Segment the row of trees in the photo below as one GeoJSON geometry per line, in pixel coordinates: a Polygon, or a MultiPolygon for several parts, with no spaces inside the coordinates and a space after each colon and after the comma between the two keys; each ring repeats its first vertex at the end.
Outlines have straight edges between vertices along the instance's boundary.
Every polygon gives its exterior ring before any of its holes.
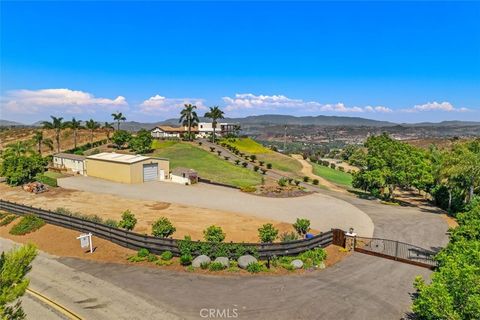
{"type": "Polygon", "coordinates": [[[461,210],[465,204],[470,203],[479,190],[480,184],[480,139],[454,144],[452,148],[441,150],[433,146],[428,150],[419,149],[408,144],[391,139],[386,133],[382,135],[370,137],[364,145],[365,149],[358,149],[351,153],[349,161],[353,158],[358,165],[362,168],[358,173],[354,174],[353,186],[368,191],[377,196],[388,199],[393,199],[395,188],[414,188],[431,194],[438,205],[448,210],[455,212],[461,210]]]}

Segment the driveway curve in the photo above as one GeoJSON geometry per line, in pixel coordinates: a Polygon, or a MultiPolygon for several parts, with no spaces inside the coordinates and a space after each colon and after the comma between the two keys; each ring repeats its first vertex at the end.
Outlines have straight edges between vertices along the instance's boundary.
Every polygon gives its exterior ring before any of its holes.
{"type": "Polygon", "coordinates": [[[346,201],[324,194],[316,193],[305,196],[293,198],[271,198],[252,195],[233,189],[204,184],[199,184],[188,186],[166,182],[151,182],[140,184],[122,184],[90,177],[77,176],[57,180],[60,186],[64,188],[100,193],[109,193],[121,197],[168,202],[204,208],[228,211],[291,223],[295,222],[296,218],[309,218],[312,228],[322,231],[327,231],[334,227],[347,230],[352,226],[359,235],[369,237],[373,235],[374,226],[370,217],[361,210],[346,201]]]}

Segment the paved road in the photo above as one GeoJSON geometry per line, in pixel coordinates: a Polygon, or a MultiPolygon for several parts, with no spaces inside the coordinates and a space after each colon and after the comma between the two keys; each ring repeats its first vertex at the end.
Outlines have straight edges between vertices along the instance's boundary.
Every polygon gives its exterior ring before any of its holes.
{"type": "Polygon", "coordinates": [[[77,176],[57,180],[59,185],[64,188],[100,193],[108,193],[129,198],[169,202],[192,206],[240,213],[292,223],[299,217],[311,219],[312,228],[322,231],[326,231],[332,228],[340,228],[347,231],[352,226],[359,234],[367,237],[372,235],[374,226],[369,216],[348,202],[323,194],[315,194],[294,198],[271,198],[252,195],[233,189],[203,184],[199,184],[188,186],[167,182],[151,182],[140,184],[121,184],[89,177],[77,176]]]}
{"type": "MultiPolygon", "coordinates": [[[[89,319],[140,318],[170,318],[201,319],[200,311],[205,308],[216,308],[238,314],[241,319],[402,319],[410,310],[413,278],[417,275],[429,276],[430,270],[366,255],[355,253],[343,261],[330,268],[303,276],[268,277],[219,277],[185,273],[179,273],[141,267],[100,263],[69,258],[55,258],[42,254],[36,262],[31,275],[33,288],[46,295],[58,299],[63,304],[89,319]]],[[[347,195],[334,194],[339,198],[369,215],[375,225],[374,235],[416,244],[423,247],[437,248],[447,244],[447,225],[436,209],[428,208],[401,207],[381,205],[377,201],[360,199],[347,195]]],[[[327,191],[321,191],[324,196],[335,195],[327,191]]]]}

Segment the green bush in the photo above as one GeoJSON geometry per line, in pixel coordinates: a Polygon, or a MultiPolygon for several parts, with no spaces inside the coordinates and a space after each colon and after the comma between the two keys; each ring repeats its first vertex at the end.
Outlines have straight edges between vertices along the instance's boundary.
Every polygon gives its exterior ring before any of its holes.
{"type": "Polygon", "coordinates": [[[241,161],[238,159],[236,159],[235,162],[236,165],[239,165],[241,161]]]}
{"type": "Polygon", "coordinates": [[[261,171],[263,175],[265,175],[267,171],[267,170],[262,168],[261,171]]]}
{"type": "Polygon", "coordinates": [[[1,220],[7,216],[8,216],[8,213],[4,212],[0,212],[0,220],[1,220]]]}
{"type": "Polygon", "coordinates": [[[147,257],[147,261],[152,262],[154,262],[158,260],[158,257],[157,256],[153,254],[149,254],[147,257]]]}
{"type": "Polygon", "coordinates": [[[257,273],[263,271],[264,268],[263,267],[259,262],[253,262],[249,264],[248,264],[246,269],[247,269],[248,272],[253,273],[257,273]]]}
{"type": "Polygon", "coordinates": [[[190,265],[193,259],[191,254],[183,254],[185,255],[181,255],[180,260],[180,264],[184,266],[190,265]]]}
{"type": "Polygon", "coordinates": [[[165,261],[168,261],[172,259],[173,257],[173,255],[171,251],[165,251],[161,254],[160,258],[165,261]]]}
{"type": "Polygon", "coordinates": [[[267,165],[267,169],[272,169],[272,164],[271,163],[267,163],[266,167],[267,165]]]}
{"type": "Polygon", "coordinates": [[[208,269],[210,264],[210,262],[203,262],[200,264],[200,268],[204,270],[208,269]]]}
{"type": "Polygon", "coordinates": [[[50,177],[43,174],[42,174],[35,176],[35,180],[42,183],[52,187],[58,187],[57,180],[56,178],[50,177]]]}
{"type": "Polygon", "coordinates": [[[295,180],[294,182],[296,186],[299,186],[300,182],[299,180],[295,180]]]}
{"type": "Polygon", "coordinates": [[[118,224],[118,227],[125,229],[129,231],[133,230],[137,222],[137,220],[135,217],[135,215],[129,210],[127,210],[122,213],[122,218],[118,224]]]}
{"type": "Polygon", "coordinates": [[[150,253],[148,249],[144,248],[142,248],[137,252],[137,256],[140,257],[146,258],[150,253]]]}
{"type": "Polygon", "coordinates": [[[310,229],[310,220],[306,219],[301,219],[297,218],[295,223],[293,225],[294,229],[296,230],[298,234],[304,236],[310,229]]]}
{"type": "Polygon", "coordinates": [[[13,215],[9,215],[7,216],[0,221],[0,226],[5,226],[9,224],[19,216],[13,215]]]}
{"type": "Polygon", "coordinates": [[[309,250],[304,252],[297,257],[304,263],[304,268],[311,268],[311,267],[319,265],[321,262],[325,260],[327,256],[326,251],[322,248],[314,248],[316,249],[309,250]]]}
{"type": "Polygon", "coordinates": [[[270,243],[274,241],[277,237],[279,231],[271,223],[267,223],[262,226],[262,227],[258,229],[259,234],[259,238],[262,243],[270,243]]]}
{"type": "Polygon", "coordinates": [[[318,185],[319,184],[319,180],[317,179],[313,179],[312,183],[315,185],[318,185]]]}
{"type": "Polygon", "coordinates": [[[298,234],[294,232],[284,232],[279,235],[280,242],[288,242],[296,240],[298,240],[298,234]]]}
{"type": "Polygon", "coordinates": [[[36,215],[28,214],[30,215],[23,216],[19,222],[15,225],[12,228],[9,232],[10,234],[15,235],[22,235],[30,233],[35,231],[42,227],[44,224],[45,226],[45,221],[37,216],[36,215]]]}
{"type": "Polygon", "coordinates": [[[257,165],[255,165],[254,168],[253,168],[255,172],[256,172],[261,168],[257,165]]]}
{"type": "Polygon", "coordinates": [[[113,228],[117,228],[118,226],[118,222],[116,220],[112,219],[108,219],[104,221],[104,223],[105,225],[113,228]]]}
{"type": "Polygon", "coordinates": [[[304,176],[303,179],[304,182],[308,182],[310,179],[308,176],[304,176]]]}
{"type": "Polygon", "coordinates": [[[209,270],[212,271],[220,271],[226,269],[226,265],[225,267],[222,263],[218,262],[212,262],[209,266],[209,270]]]}
{"type": "Polygon", "coordinates": [[[265,164],[265,161],[259,161],[259,165],[262,166],[265,164]]]}
{"type": "Polygon", "coordinates": [[[253,162],[255,162],[257,158],[256,155],[250,155],[250,160],[253,162]]]}
{"type": "Polygon", "coordinates": [[[210,242],[223,242],[223,239],[224,241],[226,235],[223,231],[221,227],[218,227],[214,225],[212,225],[203,231],[205,241],[210,242]]]}
{"type": "Polygon", "coordinates": [[[245,169],[248,165],[248,163],[246,162],[242,162],[242,165],[245,169]]]}
{"type": "Polygon", "coordinates": [[[173,225],[167,218],[163,217],[162,217],[156,221],[152,226],[152,234],[156,237],[166,238],[172,235],[176,230],[176,229],[173,225]]]}
{"type": "Polygon", "coordinates": [[[287,185],[288,181],[286,178],[282,177],[283,178],[280,178],[277,182],[280,187],[285,187],[287,185]]]}

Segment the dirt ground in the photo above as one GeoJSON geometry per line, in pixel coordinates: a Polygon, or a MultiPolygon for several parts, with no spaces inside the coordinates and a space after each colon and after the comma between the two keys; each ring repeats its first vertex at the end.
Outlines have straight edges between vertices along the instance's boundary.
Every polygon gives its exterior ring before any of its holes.
{"type": "Polygon", "coordinates": [[[164,202],[148,201],[121,198],[113,195],[95,193],[57,188],[52,188],[47,192],[37,195],[23,191],[20,187],[9,187],[1,182],[0,187],[0,195],[2,199],[45,209],[54,210],[59,207],[86,214],[95,214],[105,219],[111,218],[120,221],[122,212],[128,209],[134,214],[138,220],[134,232],[151,234],[151,226],[155,220],[163,216],[168,218],[173,223],[177,230],[173,236],[177,238],[182,238],[186,235],[190,235],[195,240],[203,240],[203,230],[212,225],[220,226],[226,234],[225,241],[246,242],[258,242],[258,228],[265,223],[273,223],[280,232],[293,231],[292,224],[259,218],[242,214],[182,205],[164,202]]]}
{"type": "MultiPolygon", "coordinates": [[[[143,262],[134,263],[127,260],[128,257],[136,254],[136,251],[128,249],[94,236],[93,239],[94,252],[90,253],[81,248],[79,242],[76,238],[80,233],[76,231],[48,224],[45,225],[35,232],[20,236],[13,235],[9,234],[9,230],[19,220],[15,220],[8,225],[0,227],[0,237],[12,240],[18,243],[32,243],[36,245],[39,250],[46,252],[55,256],[67,257],[71,257],[110,263],[131,264],[166,269],[176,271],[184,271],[187,269],[178,263],[167,266],[159,266],[153,263],[143,262]]],[[[349,253],[341,252],[338,246],[331,245],[326,248],[327,254],[326,267],[330,266],[336,263],[345,257],[349,253]]],[[[224,275],[232,274],[247,275],[250,273],[243,271],[232,273],[227,271],[219,272],[215,272],[215,274],[224,275]]],[[[280,268],[273,273],[277,275],[292,273],[288,271],[280,268]]],[[[207,270],[197,270],[196,272],[207,274],[212,274],[207,270]]],[[[306,270],[298,270],[296,273],[303,274],[306,270]]],[[[267,275],[273,272],[268,272],[267,275]]]]}

